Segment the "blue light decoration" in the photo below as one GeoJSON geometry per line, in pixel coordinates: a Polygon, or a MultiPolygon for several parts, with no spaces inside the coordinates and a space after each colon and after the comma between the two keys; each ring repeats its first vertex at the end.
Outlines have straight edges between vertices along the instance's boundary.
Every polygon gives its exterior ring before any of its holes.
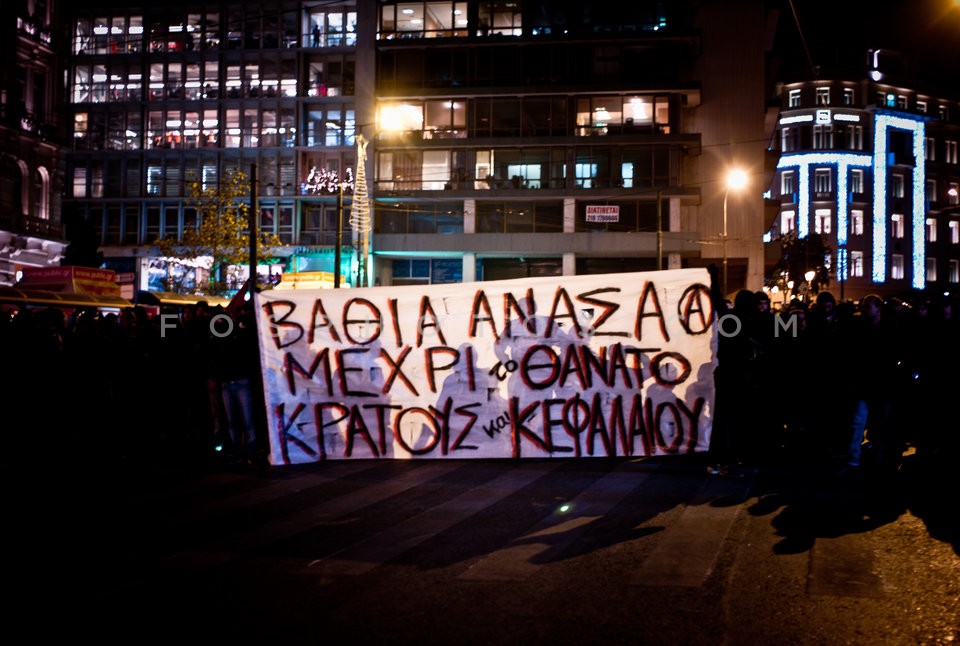
{"type": "Polygon", "coordinates": [[[876,283],[884,283],[886,278],[887,201],[886,196],[887,152],[887,131],[891,128],[911,131],[913,135],[913,152],[914,156],[912,204],[913,208],[912,233],[913,256],[912,287],[919,290],[925,288],[925,244],[924,240],[925,212],[924,194],[925,184],[925,128],[924,117],[914,117],[877,113],[874,118],[874,149],[873,162],[874,170],[873,239],[873,257],[872,280],[876,283]]]}
{"type": "Polygon", "coordinates": [[[821,166],[830,165],[836,167],[838,180],[836,193],[837,231],[838,245],[845,245],[847,241],[847,208],[849,201],[847,193],[847,179],[850,167],[868,167],[875,162],[870,155],[849,153],[806,153],[783,156],[778,160],[778,169],[799,168],[799,197],[797,227],[798,237],[803,238],[809,234],[809,219],[810,203],[809,178],[811,165],[821,166]]]}

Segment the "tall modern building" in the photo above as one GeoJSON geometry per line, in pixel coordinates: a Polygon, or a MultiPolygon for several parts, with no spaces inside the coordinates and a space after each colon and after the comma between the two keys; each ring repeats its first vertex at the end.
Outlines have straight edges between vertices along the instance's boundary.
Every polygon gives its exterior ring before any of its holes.
{"type": "Polygon", "coordinates": [[[870,292],[893,296],[913,291],[956,292],[960,285],[960,102],[908,85],[888,67],[902,59],[877,50],[867,55],[863,78],[816,79],[783,84],[774,140],[779,162],[770,195],[779,203],[779,213],[771,230],[774,239],[789,231],[801,239],[813,233],[821,233],[829,249],[826,263],[831,269],[831,291],[846,298],[858,298],[870,292]]]}
{"type": "Polygon", "coordinates": [[[0,146],[0,286],[13,284],[23,269],[59,265],[67,246],[63,233],[60,209],[64,178],[64,150],[62,62],[57,5],[53,0],[30,0],[0,3],[0,146]]]}
{"type": "Polygon", "coordinates": [[[545,2],[379,3],[376,49],[375,256],[381,282],[432,282],[632,271],[718,264],[728,257],[731,288],[760,285],[762,265],[764,38],[767,16],[761,2],[642,2],[604,6],[545,2]],[[726,176],[735,167],[751,176],[745,192],[727,195],[726,176]]]}
{"type": "Polygon", "coordinates": [[[257,173],[258,227],[276,233],[285,244],[270,272],[338,271],[349,284],[409,284],[725,265],[728,289],[759,289],[763,278],[764,199],[771,176],[765,169],[765,56],[774,19],[761,0],[674,2],[656,0],[600,5],[542,0],[414,2],[364,0],[272,2],[134,4],[108,1],[71,5],[65,18],[68,151],[63,205],[95,229],[109,268],[136,274],[140,289],[161,289],[165,278],[197,271],[189,262],[159,257],[152,241],[198,226],[189,186],[214,186],[231,169],[257,173]],[[747,173],[745,188],[731,189],[724,180],[733,168],[747,173]]]}

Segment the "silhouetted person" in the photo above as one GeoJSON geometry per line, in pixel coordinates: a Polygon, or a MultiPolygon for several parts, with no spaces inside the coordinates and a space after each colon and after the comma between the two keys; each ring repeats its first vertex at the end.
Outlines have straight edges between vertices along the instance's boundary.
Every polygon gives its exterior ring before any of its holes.
{"type": "Polygon", "coordinates": [[[250,306],[243,306],[231,314],[225,311],[215,316],[211,341],[212,347],[212,376],[216,379],[223,403],[227,433],[230,439],[232,457],[251,465],[260,459],[253,400],[255,379],[259,377],[258,346],[252,312],[250,306]]]}
{"type": "MultiPolygon", "coordinates": [[[[755,293],[741,289],[735,296],[732,310],[724,309],[722,298],[713,298],[718,316],[718,350],[715,374],[716,398],[715,414],[710,446],[711,472],[723,475],[743,459],[756,459],[761,452],[762,439],[758,433],[757,416],[753,409],[759,400],[759,381],[761,377],[764,348],[759,338],[758,313],[755,293]]],[[[711,268],[711,277],[716,281],[711,268]]]]}
{"type": "Polygon", "coordinates": [[[898,446],[895,435],[896,430],[890,424],[893,404],[898,394],[899,379],[898,364],[902,357],[902,346],[883,310],[883,302],[879,296],[871,294],[861,298],[858,313],[842,336],[842,346],[845,350],[848,377],[844,380],[847,386],[848,423],[847,472],[863,468],[871,475],[887,476],[897,459],[898,446]]]}

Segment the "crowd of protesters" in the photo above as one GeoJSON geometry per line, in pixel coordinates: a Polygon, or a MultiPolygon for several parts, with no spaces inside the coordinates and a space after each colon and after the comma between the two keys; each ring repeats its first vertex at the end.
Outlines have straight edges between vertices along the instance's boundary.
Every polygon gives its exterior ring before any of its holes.
{"type": "MultiPolygon", "coordinates": [[[[837,301],[829,291],[821,291],[812,302],[793,300],[774,313],[766,293],[741,290],[729,304],[714,292],[719,331],[715,413],[710,456],[717,472],[782,456],[785,452],[824,464],[844,473],[890,473],[908,446],[934,461],[957,455],[958,441],[950,415],[960,335],[951,297],[910,301],[869,295],[857,301],[837,301]]],[[[228,459],[251,464],[265,459],[263,397],[252,307],[248,301],[234,309],[200,303],[186,308],[164,309],[152,316],[141,306],[114,313],[4,305],[0,319],[0,338],[7,360],[0,388],[12,405],[4,462],[97,457],[110,460],[142,459],[146,456],[206,460],[221,446],[228,459]]]]}
{"type": "Polygon", "coordinates": [[[945,474],[960,449],[960,440],[951,405],[956,394],[956,368],[960,354],[960,330],[952,298],[947,295],[909,300],[868,294],[857,301],[838,301],[830,291],[822,291],[810,301],[794,299],[773,313],[767,293],[740,290],[731,303],[718,300],[719,320],[716,412],[711,447],[711,469],[719,474],[733,470],[737,464],[757,464],[789,458],[829,472],[836,476],[881,485],[894,482],[905,454],[914,454],[931,473],[945,474]]]}
{"type": "Polygon", "coordinates": [[[0,347],[5,348],[7,362],[0,378],[0,390],[13,405],[8,407],[9,430],[3,456],[4,464],[71,460],[128,461],[161,460],[263,462],[265,445],[256,441],[262,429],[253,427],[263,416],[254,409],[261,402],[258,349],[249,301],[231,309],[200,302],[189,307],[163,308],[152,316],[142,305],[123,309],[117,313],[88,308],[72,310],[5,305],[0,316],[0,347]]]}

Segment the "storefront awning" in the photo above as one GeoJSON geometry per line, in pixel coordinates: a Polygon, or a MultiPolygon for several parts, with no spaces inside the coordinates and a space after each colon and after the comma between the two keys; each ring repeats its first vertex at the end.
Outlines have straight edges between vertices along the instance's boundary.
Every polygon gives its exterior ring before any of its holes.
{"type": "Polygon", "coordinates": [[[134,306],[131,302],[118,296],[93,294],[73,293],[63,293],[44,290],[22,288],[7,286],[0,286],[0,302],[30,305],[47,305],[65,307],[123,308],[134,306]]]}

